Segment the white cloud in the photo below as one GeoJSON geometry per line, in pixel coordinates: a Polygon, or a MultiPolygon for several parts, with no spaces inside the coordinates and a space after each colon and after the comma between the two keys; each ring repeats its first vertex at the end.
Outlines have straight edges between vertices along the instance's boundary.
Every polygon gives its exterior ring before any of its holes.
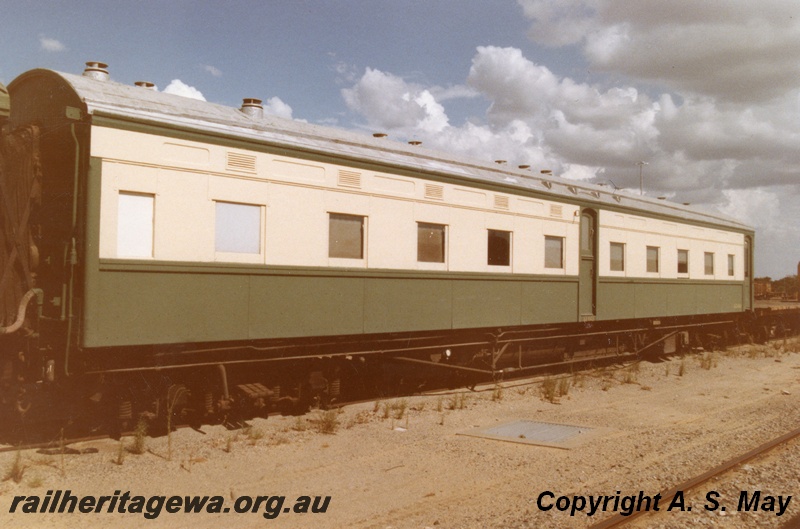
{"type": "Polygon", "coordinates": [[[205,99],[201,92],[197,89],[184,83],[178,79],[173,79],[170,83],[164,90],[164,93],[172,94],[194,99],[205,101],[205,99]]]}
{"type": "Polygon", "coordinates": [[[717,3],[691,0],[638,0],[634,3],[609,0],[517,0],[531,23],[530,37],[537,43],[548,46],[579,45],[593,68],[662,84],[671,88],[726,100],[744,102],[765,101],[796,89],[800,70],[800,19],[795,2],[784,0],[727,0],[722,8],[717,3]]]}
{"type": "Polygon", "coordinates": [[[55,39],[41,36],[39,40],[41,49],[50,52],[60,52],[66,50],[65,45],[59,41],[55,39]]]}
{"type": "Polygon", "coordinates": [[[800,230],[778,234],[779,226],[797,226],[800,221],[800,91],[795,79],[800,78],[800,38],[794,39],[800,17],[758,15],[748,2],[730,1],[732,11],[725,13],[684,0],[669,2],[649,0],[621,5],[607,0],[520,0],[526,12],[543,18],[531,20],[533,37],[579,47],[593,68],[603,69],[620,80],[610,87],[561,76],[524,56],[520,49],[485,46],[477,48],[464,84],[446,89],[410,82],[392,73],[369,69],[342,92],[349,109],[360,114],[371,129],[390,133],[391,137],[419,139],[428,147],[459,153],[485,161],[504,159],[512,166],[524,163],[569,179],[613,182],[617,187],[639,193],[639,161],[649,162],[643,169],[645,194],[717,209],[758,229],[761,274],[781,275],[776,269],[790,261],[780,240],[793,240],[800,247],[800,230]],[[473,116],[461,126],[451,126],[445,103],[450,97],[480,97],[488,101],[484,115],[473,116]],[[795,64],[784,66],[787,54],[755,61],[742,43],[750,42],[758,50],[776,50],[779,41],[792,51],[795,64]],[[636,80],[657,81],[663,89],[659,92],[652,84],[637,87],[636,80]],[[577,24],[583,31],[570,33],[570,24],[577,24]],[[776,25],[772,35],[764,24],[776,25]],[[549,32],[558,32],[560,41],[549,32]]]}
{"type": "Polygon", "coordinates": [[[364,116],[372,128],[379,130],[407,130],[418,128],[428,131],[438,131],[447,125],[447,118],[442,107],[428,90],[407,82],[400,77],[377,70],[368,68],[362,77],[350,88],[343,89],[342,94],[348,107],[364,116]]]}
{"type": "Polygon", "coordinates": [[[264,110],[266,114],[288,119],[292,119],[292,108],[277,97],[273,97],[268,100],[264,106],[264,110]]]}
{"type": "Polygon", "coordinates": [[[215,67],[211,65],[203,65],[203,68],[206,72],[215,77],[220,77],[223,75],[222,71],[215,67]]]}
{"type": "Polygon", "coordinates": [[[744,190],[722,190],[723,202],[718,206],[721,212],[757,228],[760,231],[764,230],[771,231],[777,226],[781,226],[780,219],[782,215],[779,195],[774,191],[764,188],[756,188],[744,190]]]}

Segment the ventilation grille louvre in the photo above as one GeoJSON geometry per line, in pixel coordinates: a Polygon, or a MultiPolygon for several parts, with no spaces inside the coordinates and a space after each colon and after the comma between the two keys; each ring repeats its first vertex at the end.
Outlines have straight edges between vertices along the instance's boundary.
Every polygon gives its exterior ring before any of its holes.
{"type": "Polygon", "coordinates": [[[509,197],[498,195],[494,195],[494,207],[498,209],[509,210],[509,197]]]}
{"type": "Polygon", "coordinates": [[[361,186],[361,173],[356,172],[352,171],[340,170],[338,174],[338,185],[343,187],[360,188],[361,186]]]}
{"type": "Polygon", "coordinates": [[[440,185],[429,184],[425,184],[425,198],[428,199],[443,200],[444,196],[444,187],[440,185]]]}
{"type": "Polygon", "coordinates": [[[231,170],[252,173],[256,173],[256,156],[252,155],[232,152],[227,152],[226,169],[231,170]]]}
{"type": "Polygon", "coordinates": [[[559,205],[553,205],[551,204],[549,209],[549,213],[551,217],[557,217],[559,218],[563,216],[563,206],[559,205]]]}

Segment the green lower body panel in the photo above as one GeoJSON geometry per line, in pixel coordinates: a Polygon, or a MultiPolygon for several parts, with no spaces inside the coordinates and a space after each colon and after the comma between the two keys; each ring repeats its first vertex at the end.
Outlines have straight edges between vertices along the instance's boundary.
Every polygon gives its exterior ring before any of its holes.
{"type": "MultiPolygon", "coordinates": [[[[85,347],[236,341],[485,328],[505,328],[515,326],[578,322],[579,278],[524,275],[284,268],[213,265],[117,262],[106,263],[92,273],[83,312],[82,343],[85,347]]],[[[601,278],[598,285],[597,321],[735,312],[742,311],[743,283],[697,281],[615,280],[601,278]]]]}
{"type": "Polygon", "coordinates": [[[475,274],[380,272],[357,270],[284,270],[182,266],[168,267],[116,264],[94,272],[84,311],[83,343],[85,347],[253,340],[299,337],[349,335],[514,326],[577,321],[577,278],[549,278],[526,276],[475,274]]]}
{"type": "Polygon", "coordinates": [[[743,284],[734,282],[678,282],[649,280],[633,281],[608,280],[600,279],[598,291],[598,320],[607,320],[662,317],[738,312],[742,312],[743,284]]]}

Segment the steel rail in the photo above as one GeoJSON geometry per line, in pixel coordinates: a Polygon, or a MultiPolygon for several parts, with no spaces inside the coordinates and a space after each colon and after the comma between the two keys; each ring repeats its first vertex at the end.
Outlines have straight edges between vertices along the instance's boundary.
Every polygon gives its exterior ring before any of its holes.
{"type": "MultiPolygon", "coordinates": [[[[732,459],[704,473],[686,481],[666,491],[660,493],[662,498],[671,498],[679,491],[686,491],[706,482],[712,478],[720,475],[734,468],[768,452],[777,447],[790,441],[795,438],[800,436],[800,427],[763,444],[752,450],[742,455],[732,459]]],[[[651,511],[636,511],[630,515],[617,514],[589,527],[589,529],[606,529],[620,526],[651,511]]]]}

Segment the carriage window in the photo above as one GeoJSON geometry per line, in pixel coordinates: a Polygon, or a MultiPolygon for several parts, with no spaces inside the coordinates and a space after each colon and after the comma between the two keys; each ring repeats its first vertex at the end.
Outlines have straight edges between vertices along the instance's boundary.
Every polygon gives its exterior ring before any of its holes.
{"type": "Polygon", "coordinates": [[[261,206],[217,201],[215,205],[215,251],[220,252],[234,253],[257,254],[261,253],[261,206]]]}
{"type": "Polygon", "coordinates": [[[151,194],[144,194],[120,192],[118,199],[117,257],[153,258],[154,209],[155,196],[151,194]]]}
{"type": "Polygon", "coordinates": [[[510,266],[511,237],[511,232],[507,231],[493,230],[488,230],[488,264],[495,266],[510,266]]]}
{"type": "Polygon", "coordinates": [[[334,258],[364,259],[364,233],[365,217],[359,216],[330,213],[329,220],[329,257],[334,258]]]}
{"type": "Polygon", "coordinates": [[[624,262],[625,244],[621,243],[616,243],[612,242],[610,245],[610,271],[624,271],[624,262]]]}
{"type": "Polygon", "coordinates": [[[714,275],[714,254],[710,252],[704,252],[704,271],[705,275],[714,275]]]}
{"type": "Polygon", "coordinates": [[[689,266],[689,251],[685,250],[679,249],[677,255],[677,272],[680,274],[687,274],[689,266]]]}
{"type": "Polygon", "coordinates": [[[545,268],[550,268],[559,269],[564,268],[564,261],[563,257],[564,253],[564,237],[545,236],[545,268]]]}
{"type": "Polygon", "coordinates": [[[646,268],[647,272],[652,273],[658,273],[660,265],[659,258],[660,249],[657,247],[647,246],[647,259],[646,268]]]}
{"type": "Polygon", "coordinates": [[[420,262],[445,263],[445,237],[446,227],[443,225],[433,224],[418,222],[418,251],[417,260],[420,262]]]}
{"type": "Polygon", "coordinates": [[[729,254],[728,257],[728,276],[734,276],[735,274],[735,257],[733,254],[729,254]]]}

